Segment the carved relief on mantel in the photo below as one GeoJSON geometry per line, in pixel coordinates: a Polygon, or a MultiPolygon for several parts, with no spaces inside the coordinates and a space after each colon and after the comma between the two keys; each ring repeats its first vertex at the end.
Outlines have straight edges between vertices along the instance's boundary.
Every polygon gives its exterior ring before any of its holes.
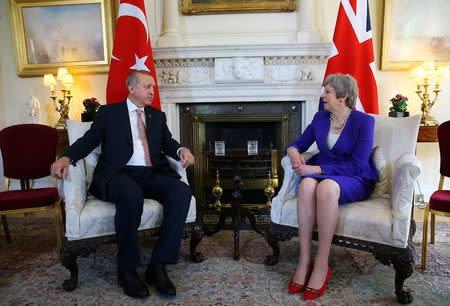
{"type": "Polygon", "coordinates": [[[283,56],[249,57],[206,58],[159,59],[155,61],[159,84],[168,86],[185,85],[205,85],[243,83],[249,82],[256,83],[300,83],[306,81],[315,81],[320,82],[319,77],[327,60],[327,56],[319,55],[309,55],[305,56],[283,56]]]}
{"type": "Polygon", "coordinates": [[[247,82],[264,82],[264,65],[262,57],[234,57],[232,58],[217,58],[215,61],[215,81],[218,83],[247,82]]]}

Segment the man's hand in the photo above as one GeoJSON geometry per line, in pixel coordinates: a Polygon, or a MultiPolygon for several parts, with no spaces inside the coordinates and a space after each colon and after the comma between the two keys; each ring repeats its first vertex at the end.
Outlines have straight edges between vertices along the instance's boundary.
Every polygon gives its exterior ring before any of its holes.
{"type": "Polygon", "coordinates": [[[68,157],[64,156],[59,158],[53,163],[52,163],[50,171],[51,171],[51,175],[58,179],[64,179],[66,178],[70,160],[68,157]]]}
{"type": "Polygon", "coordinates": [[[181,159],[183,169],[184,168],[186,168],[194,164],[195,157],[194,159],[194,157],[190,151],[184,148],[180,150],[179,155],[180,159],[181,159]]]}

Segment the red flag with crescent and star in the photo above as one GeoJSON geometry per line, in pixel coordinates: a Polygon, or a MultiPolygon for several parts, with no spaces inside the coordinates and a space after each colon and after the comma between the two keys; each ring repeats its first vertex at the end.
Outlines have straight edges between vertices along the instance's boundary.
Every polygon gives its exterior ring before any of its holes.
{"type": "Polygon", "coordinates": [[[110,104],[124,101],[127,97],[126,80],[127,76],[134,70],[143,70],[151,73],[155,79],[156,85],[152,106],[158,109],[161,109],[159,94],[150,40],[150,36],[145,9],[144,0],[121,0],[117,20],[113,51],[112,53],[106,93],[107,104],[110,104]]]}
{"type": "MultiPolygon", "coordinates": [[[[359,90],[359,96],[355,108],[360,111],[368,113],[379,114],[377,85],[375,77],[375,67],[373,47],[371,27],[368,0],[341,0],[339,8],[331,50],[324,78],[324,81],[328,75],[337,73],[348,74],[354,77],[357,82],[359,90]]],[[[320,98],[319,110],[323,110],[323,102],[320,98]]]]}

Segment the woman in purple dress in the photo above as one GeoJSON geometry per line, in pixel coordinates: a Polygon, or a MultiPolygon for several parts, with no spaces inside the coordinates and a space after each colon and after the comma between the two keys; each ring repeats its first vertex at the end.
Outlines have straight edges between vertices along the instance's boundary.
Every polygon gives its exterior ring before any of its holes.
{"type": "Polygon", "coordinates": [[[317,112],[311,123],[297,140],[289,146],[287,150],[294,172],[301,177],[297,200],[297,215],[299,228],[300,248],[300,256],[298,265],[295,273],[289,284],[289,293],[296,293],[305,292],[305,301],[319,297],[323,294],[331,272],[328,264],[328,260],[332,241],[338,221],[338,206],[347,203],[366,199],[373,190],[375,182],[379,180],[377,170],[370,156],[373,143],[374,125],[374,118],[364,113],[354,110],[358,95],[358,88],[355,79],[349,75],[335,74],[327,77],[324,83],[324,91],[321,96],[324,102],[325,111],[317,112]],[[317,254],[313,265],[311,257],[311,245],[313,228],[316,222],[319,236],[317,254]],[[305,162],[300,153],[305,152],[315,141],[320,152],[305,162]]]}

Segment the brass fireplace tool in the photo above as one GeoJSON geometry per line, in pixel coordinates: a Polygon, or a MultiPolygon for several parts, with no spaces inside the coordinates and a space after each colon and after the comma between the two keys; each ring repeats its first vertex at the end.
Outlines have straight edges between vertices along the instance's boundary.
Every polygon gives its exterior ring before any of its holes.
{"type": "Polygon", "coordinates": [[[222,206],[222,204],[220,201],[220,197],[221,197],[223,193],[223,189],[220,185],[219,174],[219,170],[217,170],[216,173],[216,185],[212,188],[212,192],[215,197],[216,197],[216,200],[214,204],[210,204],[210,207],[213,207],[217,210],[215,211],[220,211],[222,206]]]}
{"type": "Polygon", "coordinates": [[[273,184],[272,180],[271,171],[268,171],[268,183],[267,187],[264,188],[264,193],[268,200],[266,204],[267,209],[268,208],[271,208],[272,202],[271,200],[275,192],[274,187],[273,189],[273,184]]]}

